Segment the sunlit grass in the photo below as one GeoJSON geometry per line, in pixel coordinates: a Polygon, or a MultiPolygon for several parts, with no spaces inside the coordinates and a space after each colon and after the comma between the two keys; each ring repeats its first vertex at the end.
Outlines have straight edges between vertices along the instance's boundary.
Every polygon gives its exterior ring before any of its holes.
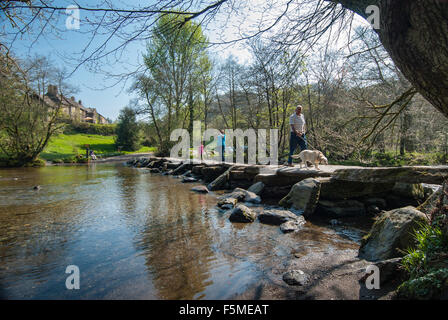
{"type": "Polygon", "coordinates": [[[143,147],[136,151],[132,152],[122,151],[119,153],[115,145],[114,136],[108,136],[89,134],[61,134],[52,138],[48,146],[41,155],[41,158],[47,160],[61,160],[74,157],[79,154],[85,155],[86,151],[86,145],[89,145],[89,148],[93,150],[97,156],[105,157],[119,155],[123,154],[151,152],[155,151],[155,147],[143,147]]]}

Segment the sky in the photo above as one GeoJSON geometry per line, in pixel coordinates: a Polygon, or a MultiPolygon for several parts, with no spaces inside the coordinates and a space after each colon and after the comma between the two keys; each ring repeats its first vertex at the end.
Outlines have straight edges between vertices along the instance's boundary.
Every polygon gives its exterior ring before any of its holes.
{"type": "MultiPolygon", "coordinates": [[[[142,55],[145,51],[146,45],[144,41],[136,41],[129,44],[126,50],[117,61],[104,59],[98,70],[89,70],[88,65],[82,65],[69,78],[68,82],[80,90],[75,95],[76,100],[82,100],[83,106],[96,108],[99,113],[108,118],[116,120],[121,109],[129,104],[131,99],[135,98],[134,94],[128,91],[131,81],[116,83],[115,79],[105,76],[101,71],[108,70],[117,73],[135,70],[141,62],[142,55]]],[[[54,22],[60,31],[59,34],[47,34],[34,43],[35,34],[19,39],[14,46],[14,53],[22,58],[29,56],[40,55],[48,57],[57,66],[70,72],[74,70],[75,65],[69,58],[77,55],[90,38],[90,30],[87,26],[83,26],[83,22],[90,14],[80,10],[80,24],[78,30],[69,30],[66,26],[68,15],[63,13],[54,22]]],[[[229,15],[224,14],[219,16],[202,30],[211,42],[221,42],[238,38],[246,32],[246,28],[254,28],[264,11],[263,21],[269,24],[284,7],[285,1],[279,0],[275,9],[263,7],[265,0],[253,0],[240,10],[245,14],[243,18],[235,14],[229,15]]],[[[216,46],[211,48],[216,58],[223,60],[232,54],[239,63],[245,64],[250,62],[251,58],[249,51],[243,47],[243,43],[239,42],[234,45],[216,46]]],[[[124,8],[128,5],[138,6],[149,1],[112,0],[116,5],[124,8]]],[[[54,1],[57,6],[67,7],[72,1],[54,1]]],[[[107,34],[91,42],[93,47],[100,44],[107,34]]],[[[79,4],[91,7],[94,2],[90,1],[78,1],[79,4]]],[[[111,41],[112,45],[119,43],[111,41]]]]}

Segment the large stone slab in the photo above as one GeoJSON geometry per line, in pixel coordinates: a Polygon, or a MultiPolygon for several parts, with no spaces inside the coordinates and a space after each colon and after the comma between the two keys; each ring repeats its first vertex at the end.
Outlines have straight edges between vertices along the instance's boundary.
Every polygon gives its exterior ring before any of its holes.
{"type": "Polygon", "coordinates": [[[388,167],[366,168],[347,168],[335,170],[334,177],[337,180],[361,182],[396,183],[394,182],[409,183],[413,184],[416,183],[442,184],[444,180],[448,177],[448,166],[404,166],[402,167],[388,167]]]}
{"type": "Polygon", "coordinates": [[[321,183],[318,179],[308,178],[297,183],[293,186],[287,196],[280,200],[279,205],[287,208],[292,207],[295,209],[302,211],[305,218],[313,214],[314,211],[319,198],[320,187],[321,183]]]}
{"type": "Polygon", "coordinates": [[[396,183],[379,183],[369,182],[349,181],[337,180],[333,178],[318,178],[321,183],[320,196],[321,199],[334,200],[339,200],[369,196],[386,193],[392,191],[396,183]]]}
{"type": "Polygon", "coordinates": [[[320,170],[302,168],[298,167],[282,167],[277,170],[276,173],[278,176],[295,177],[300,177],[302,180],[307,178],[314,177],[329,177],[333,174],[332,173],[320,170]]]}
{"type": "Polygon", "coordinates": [[[323,214],[332,217],[362,216],[366,214],[366,210],[364,204],[358,201],[354,200],[338,200],[334,201],[330,200],[319,200],[316,211],[320,214],[323,214]]]}
{"type": "Polygon", "coordinates": [[[363,238],[359,252],[359,257],[372,261],[384,260],[402,256],[404,250],[415,246],[415,241],[414,232],[418,229],[420,224],[425,222],[427,218],[424,213],[409,205],[408,207],[400,208],[385,212],[378,218],[367,236],[363,238]]]}
{"type": "MultiPolygon", "coordinates": [[[[229,179],[229,175],[231,170],[232,170],[232,166],[225,171],[225,172],[220,175],[207,186],[208,189],[214,191],[212,190],[217,190],[221,189],[225,186],[229,179]]],[[[203,168],[203,174],[205,168],[203,168]]],[[[204,178],[205,180],[205,176],[204,174],[204,178]]]]}
{"type": "Polygon", "coordinates": [[[323,171],[303,169],[292,167],[283,168],[277,169],[276,173],[260,174],[256,175],[253,182],[263,182],[267,187],[276,186],[283,186],[292,185],[305,179],[309,178],[326,177],[331,177],[332,173],[323,171]]]}
{"type": "Polygon", "coordinates": [[[227,170],[226,166],[216,165],[214,166],[206,166],[201,169],[201,173],[205,182],[210,182],[216,179],[217,178],[227,170]]]}

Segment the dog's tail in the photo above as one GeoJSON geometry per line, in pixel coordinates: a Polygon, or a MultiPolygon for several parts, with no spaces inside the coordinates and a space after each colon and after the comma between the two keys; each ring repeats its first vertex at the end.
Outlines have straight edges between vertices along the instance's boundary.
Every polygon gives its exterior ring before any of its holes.
{"type": "Polygon", "coordinates": [[[296,159],[300,159],[300,156],[298,155],[292,155],[291,158],[296,159]]]}

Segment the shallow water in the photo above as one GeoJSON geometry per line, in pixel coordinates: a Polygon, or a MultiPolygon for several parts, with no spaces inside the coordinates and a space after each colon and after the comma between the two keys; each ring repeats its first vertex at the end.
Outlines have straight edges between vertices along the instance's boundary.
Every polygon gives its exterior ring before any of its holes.
{"type": "MultiPolygon", "coordinates": [[[[294,234],[282,234],[278,227],[265,225],[256,222],[249,224],[230,223],[227,214],[216,208],[216,193],[204,195],[191,192],[190,188],[195,184],[182,184],[179,179],[150,173],[145,169],[128,168],[120,165],[94,164],[89,166],[56,166],[41,168],[9,169],[0,170],[0,297],[8,299],[227,299],[237,296],[267,278],[276,276],[276,268],[283,265],[295,254],[356,248],[362,232],[355,228],[333,228],[308,222],[303,230],[294,234]],[[69,264],[80,268],[80,290],[68,290],[64,284],[69,275],[64,272],[69,264]],[[33,190],[34,185],[41,185],[41,190],[33,190]]],[[[264,210],[258,206],[254,210],[264,210]]]]}

